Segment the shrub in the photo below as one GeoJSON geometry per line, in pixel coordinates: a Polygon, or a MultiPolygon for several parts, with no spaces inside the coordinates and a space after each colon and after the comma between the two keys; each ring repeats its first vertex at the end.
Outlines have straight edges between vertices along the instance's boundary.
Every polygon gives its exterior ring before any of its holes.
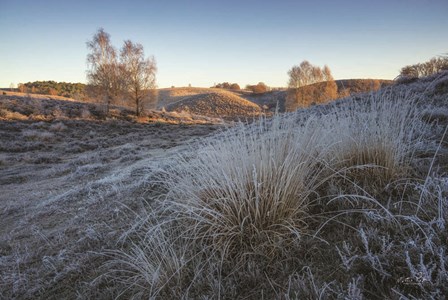
{"type": "Polygon", "coordinates": [[[227,82],[222,82],[224,83],[219,83],[214,85],[213,88],[232,89],[230,90],[240,90],[240,86],[236,83],[229,84],[231,83],[227,82]]]}
{"type": "Polygon", "coordinates": [[[0,118],[6,118],[9,112],[8,110],[4,109],[0,109],[0,118]]]}
{"type": "Polygon", "coordinates": [[[260,82],[256,85],[248,85],[247,84],[246,89],[252,91],[253,93],[260,94],[267,92],[269,90],[268,86],[264,83],[262,82],[260,82]]]}
{"type": "Polygon", "coordinates": [[[22,114],[18,112],[13,112],[7,109],[0,109],[0,118],[3,118],[9,120],[27,120],[28,118],[27,116],[22,114]]]}
{"type": "Polygon", "coordinates": [[[49,128],[50,131],[57,132],[63,131],[67,130],[67,126],[63,123],[61,122],[56,123],[52,124],[49,128]]]}
{"type": "Polygon", "coordinates": [[[233,90],[240,90],[240,86],[236,83],[234,83],[230,85],[230,89],[233,90]]]}
{"type": "Polygon", "coordinates": [[[81,110],[80,117],[83,119],[87,119],[91,118],[91,114],[88,108],[84,107],[81,110]]]}
{"type": "Polygon", "coordinates": [[[58,107],[54,108],[51,114],[55,119],[62,119],[66,117],[64,112],[58,107]]]}

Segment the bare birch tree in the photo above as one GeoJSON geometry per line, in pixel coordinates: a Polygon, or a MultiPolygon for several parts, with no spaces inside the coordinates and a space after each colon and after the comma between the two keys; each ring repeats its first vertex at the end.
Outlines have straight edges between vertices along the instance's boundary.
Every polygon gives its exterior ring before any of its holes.
{"type": "Polygon", "coordinates": [[[149,104],[155,105],[157,101],[157,93],[155,93],[156,85],[156,75],[157,69],[154,57],[145,58],[142,44],[135,44],[129,40],[125,41],[120,54],[120,59],[123,77],[125,84],[125,90],[135,106],[137,116],[140,116],[144,109],[149,104]]]}
{"type": "Polygon", "coordinates": [[[299,66],[294,66],[287,72],[290,77],[288,85],[289,88],[300,88],[300,87],[323,81],[323,76],[322,72],[320,68],[312,65],[312,64],[305,60],[299,66]]]}
{"type": "Polygon", "coordinates": [[[111,102],[118,96],[120,89],[120,77],[116,49],[111,44],[109,34],[105,32],[103,28],[100,28],[91,41],[87,42],[87,47],[91,52],[87,55],[87,60],[89,67],[87,74],[88,84],[94,87],[94,88],[99,94],[106,109],[106,114],[108,114],[111,102]]]}

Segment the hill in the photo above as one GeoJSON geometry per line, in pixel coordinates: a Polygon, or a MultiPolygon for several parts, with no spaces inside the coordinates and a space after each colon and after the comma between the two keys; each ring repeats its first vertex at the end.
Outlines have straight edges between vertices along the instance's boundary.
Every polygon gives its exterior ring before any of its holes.
{"type": "Polygon", "coordinates": [[[68,119],[93,121],[116,120],[145,123],[152,123],[157,122],[162,123],[181,124],[211,124],[222,123],[221,119],[189,114],[188,113],[180,114],[176,112],[170,112],[151,110],[146,110],[144,114],[138,118],[135,117],[135,113],[132,108],[119,106],[112,106],[108,115],[105,114],[103,105],[96,103],[79,101],[69,98],[58,96],[20,93],[14,92],[3,92],[0,96],[0,120],[22,120],[39,121],[70,120],[68,119]]]}
{"type": "Polygon", "coordinates": [[[165,107],[169,105],[183,100],[191,96],[213,92],[218,92],[223,91],[222,89],[208,88],[186,87],[179,87],[177,88],[163,88],[158,90],[159,94],[159,98],[158,107],[159,108],[165,107]]]}
{"type": "Polygon", "coordinates": [[[251,118],[258,115],[262,112],[259,106],[245,99],[230,91],[219,89],[194,89],[190,90],[171,91],[171,96],[170,103],[165,108],[169,111],[186,112],[211,117],[217,117],[229,120],[251,118]],[[176,98],[173,102],[172,98],[176,98]]]}
{"type": "MultiPolygon", "coordinates": [[[[233,119],[249,117],[260,114],[262,112],[274,112],[277,108],[279,112],[285,112],[286,108],[285,105],[288,94],[287,89],[271,91],[264,93],[255,93],[243,90],[238,90],[234,91],[230,90],[215,88],[181,88],[159,89],[159,108],[165,107],[169,111],[187,111],[195,114],[214,117],[221,117],[225,119],[233,119]]],[[[347,80],[336,80],[339,98],[347,97],[347,96],[374,91],[391,85],[395,82],[389,80],[373,79],[351,79],[347,80]]],[[[310,94],[308,106],[315,103],[312,96],[315,90],[323,89],[324,83],[318,83],[299,88],[305,95],[310,94]]]]}
{"type": "MultiPolygon", "coordinates": [[[[350,79],[348,80],[336,80],[338,98],[342,98],[362,93],[370,92],[393,85],[395,81],[376,79],[350,79]]],[[[245,91],[237,91],[234,93],[245,99],[257,104],[261,107],[263,107],[267,110],[274,112],[277,108],[279,112],[285,112],[287,108],[285,104],[288,96],[288,92],[285,88],[284,90],[277,90],[268,92],[261,94],[256,94],[245,91]]],[[[325,83],[321,82],[299,88],[299,93],[304,95],[304,99],[308,99],[307,104],[303,107],[307,107],[313,104],[317,104],[313,96],[316,90],[323,90],[325,83]]]]}
{"type": "MultiPolygon", "coordinates": [[[[164,108],[168,111],[188,113],[207,117],[220,118],[231,120],[256,116],[263,112],[274,112],[277,108],[279,112],[285,112],[285,104],[288,94],[286,90],[277,90],[264,93],[255,93],[243,90],[234,91],[218,88],[200,88],[186,87],[184,88],[167,88],[158,90],[159,96],[158,109],[164,108]]],[[[19,89],[26,90],[26,93],[16,93],[5,90],[1,91],[4,95],[20,97],[24,99],[62,100],[81,103],[85,103],[84,107],[89,110],[89,103],[98,106],[95,100],[86,96],[86,86],[78,83],[69,83],[49,81],[39,81],[22,84],[19,89]],[[76,97],[76,101],[72,98],[64,96],[76,97]]],[[[372,91],[393,84],[393,81],[369,79],[336,80],[339,97],[344,97],[355,94],[372,91]]],[[[315,102],[313,92],[322,88],[323,83],[317,83],[312,85],[301,88],[302,93],[310,95],[308,105],[315,102]]],[[[10,110],[19,112],[24,105],[32,106],[36,104],[36,108],[28,107],[26,115],[30,115],[29,111],[38,109],[39,103],[23,102],[15,109],[10,107],[10,110]]],[[[74,108],[66,112],[68,117],[80,116],[80,106],[73,104],[74,108]]],[[[102,114],[92,106],[92,112],[94,116],[102,114]]],[[[131,115],[126,108],[126,113],[113,116],[121,118],[126,114],[131,115]]],[[[47,104],[50,109],[55,109],[54,105],[47,104]]],[[[35,111],[34,115],[41,114],[35,111]]],[[[114,107],[119,108],[119,103],[114,107]]],[[[150,114],[155,115],[154,110],[150,114]]]]}
{"type": "Polygon", "coordinates": [[[344,95],[351,95],[359,93],[363,93],[373,91],[390,86],[394,84],[394,80],[372,79],[347,79],[343,80],[335,80],[338,88],[338,92],[341,96],[344,95]]]}

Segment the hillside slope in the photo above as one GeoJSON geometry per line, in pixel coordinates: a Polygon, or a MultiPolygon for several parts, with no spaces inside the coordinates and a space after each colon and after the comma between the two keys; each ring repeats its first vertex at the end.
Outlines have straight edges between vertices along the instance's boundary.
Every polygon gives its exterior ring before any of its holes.
{"type": "Polygon", "coordinates": [[[351,95],[359,93],[363,93],[377,90],[394,84],[394,80],[372,79],[345,79],[343,80],[336,80],[337,85],[339,94],[351,95]]]}
{"type": "Polygon", "coordinates": [[[211,117],[219,117],[225,119],[229,119],[248,118],[256,116],[261,113],[261,108],[257,105],[249,101],[238,96],[230,91],[220,90],[197,94],[185,97],[179,101],[166,106],[167,111],[176,111],[181,112],[183,111],[199,115],[211,117]]]}
{"type": "MultiPolygon", "coordinates": [[[[394,82],[390,80],[372,79],[351,79],[347,80],[335,80],[337,86],[339,98],[346,97],[352,95],[374,91],[392,85],[394,82]]],[[[242,91],[234,92],[241,97],[257,104],[262,107],[263,107],[272,112],[278,109],[279,112],[285,112],[286,109],[285,104],[288,96],[288,92],[285,88],[285,90],[266,92],[268,93],[258,94],[242,91]]],[[[300,88],[300,93],[311,95],[315,90],[323,89],[325,83],[316,83],[311,85],[300,88]]],[[[316,101],[310,100],[310,104],[316,101]]]]}
{"type": "Polygon", "coordinates": [[[165,107],[169,105],[183,100],[191,96],[213,92],[219,92],[223,90],[221,89],[208,88],[186,87],[173,88],[163,88],[158,90],[159,100],[158,104],[158,108],[165,107]]]}
{"type": "Polygon", "coordinates": [[[151,110],[146,110],[138,119],[135,115],[135,111],[132,108],[114,105],[111,106],[108,115],[106,115],[104,104],[80,101],[69,98],[58,96],[19,93],[15,92],[5,92],[0,95],[0,120],[17,120],[42,121],[65,120],[73,119],[77,120],[94,121],[102,121],[110,119],[133,122],[147,123],[160,122],[158,123],[185,124],[201,124],[222,123],[220,119],[203,116],[186,114],[181,115],[175,112],[170,112],[151,110]]]}

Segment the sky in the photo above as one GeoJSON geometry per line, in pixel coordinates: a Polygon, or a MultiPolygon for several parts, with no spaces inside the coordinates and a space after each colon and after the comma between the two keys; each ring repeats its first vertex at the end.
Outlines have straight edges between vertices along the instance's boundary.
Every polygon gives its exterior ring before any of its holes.
{"type": "Polygon", "coordinates": [[[146,56],[154,55],[158,66],[157,81],[158,87],[187,86],[209,87],[220,82],[235,82],[242,86],[263,82],[272,87],[282,87],[287,85],[289,69],[305,60],[319,66],[328,65],[336,79],[363,78],[392,79],[396,77],[403,66],[425,61],[433,57],[448,53],[448,0],[379,0],[375,1],[357,0],[322,1],[282,0],[273,1],[249,0],[206,1],[190,0],[105,1],[101,0],[52,1],[48,0],[0,0],[0,88],[31,81],[46,80],[86,83],[87,57],[88,51],[86,44],[101,27],[110,34],[113,45],[118,49],[122,47],[123,41],[128,39],[143,45],[146,56]]]}

